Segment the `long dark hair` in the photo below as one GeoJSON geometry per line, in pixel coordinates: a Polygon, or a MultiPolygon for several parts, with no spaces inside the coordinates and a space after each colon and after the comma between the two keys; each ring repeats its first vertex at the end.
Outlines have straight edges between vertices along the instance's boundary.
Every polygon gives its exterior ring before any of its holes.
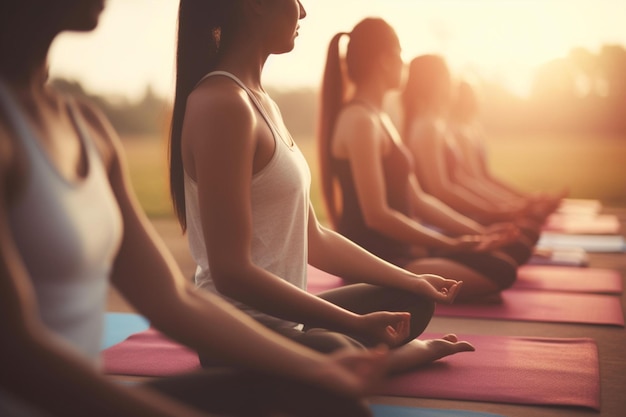
{"type": "Polygon", "coordinates": [[[404,118],[402,136],[406,142],[409,140],[410,129],[413,122],[419,115],[420,111],[432,105],[439,97],[441,85],[450,82],[450,73],[444,58],[438,55],[430,54],[415,57],[409,64],[408,77],[401,95],[401,99],[404,118]]]}
{"type": "Polygon", "coordinates": [[[318,132],[318,146],[322,193],[329,220],[332,226],[336,227],[341,208],[337,200],[331,163],[331,142],[337,118],[344,104],[350,100],[353,87],[367,80],[375,69],[372,63],[379,59],[399,42],[395,31],[386,21],[380,18],[366,18],[358,23],[350,33],[337,33],[332,39],[329,45],[321,92],[318,132]],[[349,37],[345,57],[341,55],[340,40],[345,36],[349,37]]]}
{"type": "Polygon", "coordinates": [[[184,172],[182,160],[181,138],[187,98],[196,85],[204,75],[215,69],[219,61],[220,52],[227,48],[233,33],[237,25],[241,2],[237,0],[180,0],[178,19],[178,31],[176,65],[176,85],[169,146],[170,190],[174,210],[183,231],[186,232],[186,208],[184,192],[184,172]]]}

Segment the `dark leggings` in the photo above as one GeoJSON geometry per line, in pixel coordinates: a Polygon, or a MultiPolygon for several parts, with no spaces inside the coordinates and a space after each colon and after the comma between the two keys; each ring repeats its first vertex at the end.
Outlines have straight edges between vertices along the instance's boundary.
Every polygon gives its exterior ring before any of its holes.
{"type": "Polygon", "coordinates": [[[507,255],[514,260],[517,265],[520,266],[526,263],[531,257],[533,253],[534,249],[534,245],[524,236],[520,236],[518,240],[503,247],[499,250],[507,255]]]}
{"type": "Polygon", "coordinates": [[[434,253],[430,256],[441,258],[448,259],[468,267],[484,276],[498,286],[501,291],[512,286],[517,278],[517,263],[507,254],[503,252],[475,253],[434,253]]]}
{"type": "MultiPolygon", "coordinates": [[[[378,311],[390,311],[407,312],[411,313],[410,333],[404,343],[411,341],[420,335],[428,325],[434,312],[435,302],[406,291],[366,284],[352,284],[320,293],[318,296],[349,311],[362,315],[378,311]]],[[[304,330],[290,329],[276,330],[283,335],[299,343],[321,352],[328,353],[343,348],[358,348],[373,347],[380,342],[365,339],[360,335],[349,335],[318,328],[305,328],[304,330]]]]}
{"type": "MultiPolygon", "coordinates": [[[[435,302],[406,291],[366,284],[353,284],[316,294],[321,298],[352,312],[359,314],[365,314],[380,311],[392,311],[407,312],[411,313],[410,333],[405,342],[412,340],[422,333],[430,321],[434,312],[435,302]]],[[[364,339],[361,335],[350,335],[320,328],[309,328],[305,327],[304,330],[289,328],[273,330],[301,344],[323,353],[329,353],[342,348],[363,348],[376,346],[379,342],[364,339]]],[[[200,355],[201,364],[205,367],[215,366],[215,361],[210,358],[200,355]]]]}
{"type": "Polygon", "coordinates": [[[372,413],[365,402],[351,398],[347,398],[312,385],[274,376],[222,368],[215,368],[178,376],[158,379],[145,383],[148,387],[180,402],[212,415],[236,417],[267,417],[276,415],[298,417],[317,417],[321,416],[338,417],[371,417],[372,413]]]}
{"type": "MultiPolygon", "coordinates": [[[[321,416],[332,417],[371,416],[371,412],[365,403],[352,399],[345,398],[316,387],[275,377],[242,372],[219,370],[215,361],[200,354],[200,361],[203,367],[215,369],[197,375],[180,377],[179,381],[168,379],[151,383],[158,389],[186,403],[201,409],[230,416],[268,416],[277,411],[289,416],[317,417],[321,416]]],[[[404,342],[412,340],[424,331],[434,312],[434,302],[408,292],[365,284],[354,284],[323,292],[318,296],[357,314],[363,314],[379,311],[401,311],[411,313],[410,334],[404,342]]],[[[361,349],[379,344],[356,335],[350,335],[319,328],[307,328],[303,330],[291,329],[275,329],[278,333],[312,349],[325,353],[329,353],[344,348],[361,349]]]]}

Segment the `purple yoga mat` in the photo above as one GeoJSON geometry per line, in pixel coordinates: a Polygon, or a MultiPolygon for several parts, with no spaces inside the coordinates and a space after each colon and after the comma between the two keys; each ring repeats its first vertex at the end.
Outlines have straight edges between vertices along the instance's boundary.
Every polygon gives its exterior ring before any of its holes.
{"type": "MultiPolygon", "coordinates": [[[[566,292],[609,294],[621,294],[623,290],[622,278],[619,272],[611,269],[597,268],[584,268],[559,266],[525,265],[518,269],[518,278],[511,290],[541,290],[568,293],[566,292]]],[[[340,278],[313,267],[309,265],[307,290],[314,294],[342,286],[346,283],[340,278]]]]}
{"type": "Polygon", "coordinates": [[[524,265],[518,268],[518,277],[512,289],[534,289],[538,290],[572,292],[617,294],[621,294],[623,290],[623,285],[620,273],[616,270],[601,268],[585,268],[561,266],[524,265]]]}
{"type": "Polygon", "coordinates": [[[346,284],[344,280],[334,275],[325,272],[310,265],[309,264],[307,272],[307,290],[309,293],[316,294],[328,290],[340,287],[346,284]]]}
{"type": "MultiPolygon", "coordinates": [[[[476,347],[476,351],[456,354],[414,371],[394,377],[384,384],[379,394],[397,396],[540,405],[554,405],[587,407],[600,410],[599,366],[597,348],[593,340],[586,338],[567,339],[553,338],[525,338],[498,336],[459,335],[459,339],[469,341],[476,347]]],[[[438,337],[442,335],[423,334],[420,339],[438,337]]]]}
{"type": "Polygon", "coordinates": [[[621,298],[615,295],[570,293],[535,290],[508,290],[501,293],[502,302],[495,304],[467,304],[456,303],[452,305],[438,304],[435,311],[435,316],[505,320],[587,324],[624,326],[624,319],[621,304],[621,298]]]}
{"type": "MultiPolygon", "coordinates": [[[[597,347],[591,339],[522,338],[495,336],[464,335],[458,337],[474,344],[477,352],[465,352],[445,358],[432,364],[391,378],[382,384],[378,393],[384,395],[526,404],[580,406],[599,409],[599,377],[597,347]]],[[[166,338],[156,330],[150,329],[134,335],[122,342],[103,351],[103,369],[107,374],[145,376],[168,376],[200,369],[198,358],[194,352],[166,338]]],[[[441,337],[441,335],[423,334],[420,339],[441,337]]]]}
{"type": "MultiPolygon", "coordinates": [[[[618,287],[615,281],[615,271],[605,270],[593,270],[589,273],[580,268],[571,268],[571,282],[567,282],[567,270],[556,267],[527,266],[521,273],[522,277],[515,287],[501,293],[502,302],[497,304],[464,304],[458,303],[451,305],[438,304],[435,312],[436,316],[548,322],[591,324],[625,326],[620,297],[612,294],[601,294],[585,293],[581,290],[593,289],[588,292],[621,292],[621,279],[618,287]],[[543,268],[556,268],[550,274],[540,273],[543,268]],[[585,278],[594,281],[595,277],[600,277],[597,282],[585,282],[585,278]]],[[[343,280],[309,265],[308,272],[308,292],[317,293],[344,285],[343,280]]]]}
{"type": "Polygon", "coordinates": [[[109,374],[158,377],[159,376],[168,376],[200,369],[200,363],[196,352],[167,338],[157,330],[152,328],[129,336],[126,340],[102,351],[101,357],[104,372],[109,374]]]}

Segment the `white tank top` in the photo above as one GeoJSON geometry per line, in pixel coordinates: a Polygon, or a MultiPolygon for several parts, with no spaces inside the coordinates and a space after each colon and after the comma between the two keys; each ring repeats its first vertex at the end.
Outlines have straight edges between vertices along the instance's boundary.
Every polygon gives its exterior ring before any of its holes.
{"type": "MultiPolygon", "coordinates": [[[[90,139],[78,111],[71,100],[67,101],[68,109],[86,155],[88,170],[86,177],[72,182],[62,176],[53,164],[10,93],[0,80],[0,110],[8,121],[27,163],[27,173],[22,187],[8,213],[11,230],[19,252],[32,281],[41,321],[71,349],[97,366],[99,357],[110,274],[113,261],[118,250],[123,229],[120,212],[99,153],[90,139]]],[[[0,390],[0,416],[19,415],[7,399],[0,390]]]]}
{"type": "Polygon", "coordinates": [[[86,357],[97,360],[99,356],[109,275],[120,243],[122,232],[121,215],[100,156],[92,141],[87,136],[83,121],[73,103],[68,100],[68,108],[86,154],[88,170],[86,177],[76,181],[70,181],[63,177],[53,164],[15,103],[11,99],[7,90],[0,90],[1,109],[8,116],[19,143],[27,159],[27,174],[24,186],[9,210],[10,225],[16,244],[31,278],[36,294],[41,318],[48,327],[65,339],[86,357]]]}
{"type": "MultiPolygon", "coordinates": [[[[265,120],[273,135],[275,144],[275,151],[269,163],[259,172],[252,177],[251,196],[251,206],[253,226],[253,233],[251,247],[252,261],[258,266],[276,275],[302,289],[306,289],[307,253],[307,229],[311,176],[306,160],[296,145],[290,147],[280,138],[289,134],[284,126],[281,131],[276,127],[254,95],[238,78],[228,72],[216,71],[206,75],[201,81],[210,76],[225,76],[231,79],[245,91],[261,116],[265,120]]],[[[197,264],[195,279],[198,286],[221,296],[215,288],[208,262],[206,246],[203,235],[199,209],[197,185],[189,176],[185,175],[185,191],[187,230],[191,254],[197,264]]],[[[260,312],[238,301],[222,296],[230,302],[259,321],[270,327],[295,327],[297,323],[282,320],[260,312]]]]}

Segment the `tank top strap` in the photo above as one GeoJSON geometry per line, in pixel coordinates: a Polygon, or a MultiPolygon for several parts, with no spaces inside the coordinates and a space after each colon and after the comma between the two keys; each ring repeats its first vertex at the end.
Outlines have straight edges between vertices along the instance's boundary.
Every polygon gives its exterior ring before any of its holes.
{"type": "Polygon", "coordinates": [[[368,103],[362,100],[354,99],[346,104],[346,107],[353,105],[360,106],[367,110],[367,111],[375,116],[379,121],[381,126],[385,132],[395,145],[402,142],[395,127],[391,124],[392,122],[387,118],[382,117],[379,111],[375,107],[368,103]]]}
{"type": "Polygon", "coordinates": [[[66,104],[68,109],[68,112],[75,126],[79,139],[84,147],[89,167],[89,173],[92,172],[91,168],[93,163],[103,166],[104,165],[101,155],[94,142],[90,137],[85,121],[78,107],[78,104],[74,98],[70,96],[67,96],[66,104]]]}
{"type": "MultiPolygon", "coordinates": [[[[50,161],[39,143],[35,140],[27,140],[26,138],[36,138],[36,134],[31,127],[26,117],[19,108],[16,100],[11,93],[4,82],[0,78],[0,111],[4,111],[7,116],[10,127],[15,133],[20,145],[31,157],[45,165],[49,165],[50,161]]],[[[88,167],[88,171],[86,179],[88,179],[93,171],[94,164],[104,166],[100,154],[96,148],[94,143],[90,140],[87,128],[84,120],[80,114],[76,101],[71,95],[63,94],[63,102],[73,123],[80,142],[85,151],[86,161],[88,167]]],[[[57,172],[55,167],[51,166],[54,172],[57,172]]]]}
{"type": "Polygon", "coordinates": [[[272,131],[274,137],[280,137],[280,133],[274,125],[273,121],[271,120],[269,116],[266,112],[263,106],[257,98],[252,92],[240,79],[230,72],[218,70],[208,73],[199,80],[196,86],[206,79],[213,76],[224,76],[234,81],[238,86],[244,90],[252,102],[263,118],[266,123],[272,131]]]}

